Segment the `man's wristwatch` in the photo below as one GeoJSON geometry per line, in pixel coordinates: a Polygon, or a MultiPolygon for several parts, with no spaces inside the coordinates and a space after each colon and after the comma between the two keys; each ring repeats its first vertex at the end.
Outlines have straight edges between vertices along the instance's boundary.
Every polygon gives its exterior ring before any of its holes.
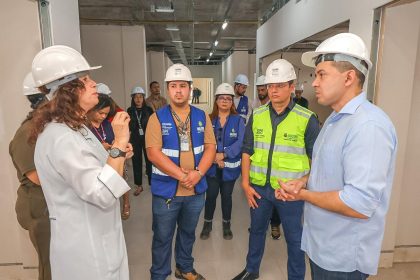
{"type": "Polygon", "coordinates": [[[109,155],[113,158],[124,157],[126,156],[126,152],[124,152],[121,150],[115,147],[112,147],[109,151],[109,155]]]}

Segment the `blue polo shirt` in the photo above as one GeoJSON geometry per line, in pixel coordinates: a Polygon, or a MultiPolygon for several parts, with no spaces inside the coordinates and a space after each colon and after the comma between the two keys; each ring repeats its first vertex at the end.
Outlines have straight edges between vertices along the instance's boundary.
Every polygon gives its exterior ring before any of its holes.
{"type": "Polygon", "coordinates": [[[306,202],[304,210],[304,223],[301,247],[317,265],[327,270],[334,271],[351,272],[357,270],[370,275],[376,275],[384,232],[385,220],[390,198],[395,166],[397,139],[395,129],[391,121],[385,113],[366,99],[366,94],[362,92],[346,104],[339,113],[333,112],[326,121],[315,143],[313,152],[311,170],[308,186],[309,190],[318,192],[339,191],[339,197],[346,205],[369,218],[365,219],[360,219],[348,217],[325,210],[306,202]]]}

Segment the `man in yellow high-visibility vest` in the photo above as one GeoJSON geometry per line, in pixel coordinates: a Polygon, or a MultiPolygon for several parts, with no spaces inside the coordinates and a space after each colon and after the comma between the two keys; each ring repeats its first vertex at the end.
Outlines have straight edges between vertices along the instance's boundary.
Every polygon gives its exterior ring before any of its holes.
{"type": "Polygon", "coordinates": [[[278,180],[286,181],[308,176],[313,145],[319,132],[319,123],[314,113],[294,103],[291,94],[295,90],[294,81],[296,77],[293,65],[283,59],[279,59],[272,62],[267,69],[265,82],[267,85],[270,103],[255,110],[246,127],[242,159],[242,186],[250,206],[251,224],[246,268],[232,280],[251,280],[259,278],[259,269],[264,252],[266,233],[273,207],[277,210],[282,223],[288,250],[288,279],[298,279],[303,280],[305,275],[305,262],[304,253],[300,248],[302,232],[303,201],[283,201],[275,199],[275,189],[280,188],[278,180]]]}

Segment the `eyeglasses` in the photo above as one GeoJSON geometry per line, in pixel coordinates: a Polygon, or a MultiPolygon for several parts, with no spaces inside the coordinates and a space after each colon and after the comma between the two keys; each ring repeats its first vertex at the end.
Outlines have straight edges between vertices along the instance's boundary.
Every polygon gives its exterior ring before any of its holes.
{"type": "Polygon", "coordinates": [[[230,97],[218,97],[217,100],[229,102],[232,102],[233,99],[230,97]]]}
{"type": "Polygon", "coordinates": [[[278,89],[283,88],[289,85],[289,83],[287,82],[283,82],[285,83],[277,83],[267,84],[267,88],[270,89],[278,89]]]}

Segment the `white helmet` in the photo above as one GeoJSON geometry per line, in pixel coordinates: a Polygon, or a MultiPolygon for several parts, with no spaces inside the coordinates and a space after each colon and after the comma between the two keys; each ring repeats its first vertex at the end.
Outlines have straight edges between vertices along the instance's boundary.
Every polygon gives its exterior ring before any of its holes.
{"type": "Polygon", "coordinates": [[[145,92],[143,88],[139,86],[136,86],[132,88],[131,92],[131,96],[135,95],[136,94],[143,94],[144,96],[145,92]]]}
{"type": "Polygon", "coordinates": [[[304,84],[302,83],[297,83],[295,86],[295,91],[302,91],[303,93],[304,89],[304,84]]]}
{"type": "Polygon", "coordinates": [[[106,84],[102,83],[98,83],[96,84],[97,92],[97,93],[106,95],[110,96],[111,95],[111,91],[109,87],[106,84]]]}
{"type": "Polygon", "coordinates": [[[45,85],[49,88],[56,87],[74,79],[78,77],[74,75],[80,72],[88,71],[100,68],[101,66],[91,67],[83,56],[77,51],[67,46],[59,45],[55,45],[41,50],[35,57],[32,63],[32,73],[36,86],[39,87],[45,85]],[[58,80],[61,82],[51,83],[58,80]]]}
{"type": "Polygon", "coordinates": [[[235,83],[242,84],[247,86],[249,85],[249,81],[247,76],[244,74],[238,74],[235,79],[234,82],[235,83]]]}
{"type": "Polygon", "coordinates": [[[296,74],[293,66],[291,63],[284,59],[278,59],[271,62],[266,71],[265,82],[265,84],[276,83],[282,83],[291,81],[296,79],[296,74]]]}
{"type": "Polygon", "coordinates": [[[365,75],[372,66],[372,63],[369,58],[369,52],[363,40],[357,35],[350,33],[340,33],[325,40],[317,47],[315,51],[305,52],[302,56],[302,64],[312,67],[316,67],[316,60],[320,55],[331,54],[336,54],[330,57],[323,56],[320,61],[345,61],[349,62],[365,75]],[[360,62],[363,61],[368,65],[368,69],[360,62]]]}
{"type": "Polygon", "coordinates": [[[266,85],[265,80],[265,75],[262,75],[258,77],[256,81],[256,86],[262,86],[266,85]]]}
{"type": "Polygon", "coordinates": [[[27,96],[37,94],[41,94],[41,91],[36,88],[34,80],[30,71],[25,77],[23,81],[23,92],[24,96],[27,96]]]}
{"type": "Polygon", "coordinates": [[[220,95],[228,95],[235,96],[233,87],[228,83],[222,83],[217,87],[215,95],[216,97],[220,95]]]}
{"type": "Polygon", "coordinates": [[[165,82],[176,81],[183,81],[192,82],[192,76],[190,70],[185,65],[181,64],[175,64],[171,66],[167,69],[167,70],[165,78],[165,82]]]}

